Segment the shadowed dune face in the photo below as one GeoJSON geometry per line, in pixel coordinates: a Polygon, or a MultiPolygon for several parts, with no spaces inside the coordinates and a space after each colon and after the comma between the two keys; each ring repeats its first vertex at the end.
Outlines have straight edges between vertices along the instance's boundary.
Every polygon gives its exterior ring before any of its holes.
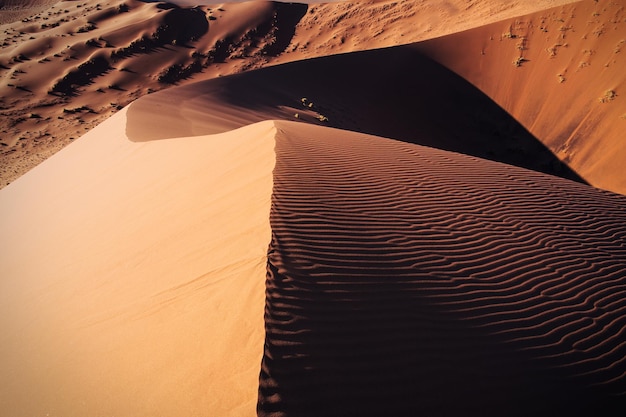
{"type": "Polygon", "coordinates": [[[297,62],[205,82],[143,97],[130,106],[127,133],[130,139],[139,141],[219,132],[266,119],[297,120],[403,140],[508,163],[580,181],[579,177],[552,155],[550,151],[489,98],[457,75],[415,51],[412,46],[401,47],[348,54],[297,62]],[[147,115],[157,111],[163,115],[155,120],[147,115]],[[196,113],[199,108],[206,110],[202,117],[196,113]]]}
{"type": "Polygon", "coordinates": [[[626,404],[626,349],[624,330],[626,319],[626,197],[513,167],[408,144],[350,133],[323,131],[318,127],[277,122],[276,162],[271,214],[272,238],[268,256],[265,351],[260,381],[259,416],[399,416],[436,415],[441,416],[620,415],[626,404]]]}

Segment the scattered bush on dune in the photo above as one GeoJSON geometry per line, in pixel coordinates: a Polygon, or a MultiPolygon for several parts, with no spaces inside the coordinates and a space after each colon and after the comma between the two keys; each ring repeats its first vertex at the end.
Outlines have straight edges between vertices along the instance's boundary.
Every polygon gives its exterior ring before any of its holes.
{"type": "Polygon", "coordinates": [[[76,69],[71,71],[55,83],[49,93],[51,94],[74,95],[78,87],[84,86],[90,84],[94,78],[105,73],[111,68],[108,61],[102,56],[94,57],[80,65],[76,69]]]}
{"type": "Polygon", "coordinates": [[[174,84],[179,81],[183,79],[187,78],[198,72],[202,70],[203,66],[200,60],[196,60],[190,64],[185,66],[181,64],[175,64],[167,68],[160,73],[157,77],[157,81],[164,84],[174,84]]]}
{"type": "Polygon", "coordinates": [[[607,103],[614,100],[617,96],[616,92],[614,90],[610,89],[605,92],[605,94],[598,100],[602,103],[607,103]]]}
{"type": "Polygon", "coordinates": [[[519,57],[513,61],[513,63],[516,67],[520,67],[524,62],[529,61],[523,57],[519,57]]]}

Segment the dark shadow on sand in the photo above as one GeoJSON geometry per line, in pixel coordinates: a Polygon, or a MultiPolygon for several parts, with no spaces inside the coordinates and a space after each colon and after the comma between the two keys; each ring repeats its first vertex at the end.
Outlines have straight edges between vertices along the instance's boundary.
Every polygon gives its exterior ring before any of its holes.
{"type": "Polygon", "coordinates": [[[625,326],[626,322],[626,248],[618,242],[626,240],[625,198],[552,177],[496,164],[473,164],[469,158],[393,145],[375,147],[383,156],[372,156],[356,139],[335,144],[310,133],[309,139],[278,140],[271,217],[273,235],[268,254],[265,321],[266,339],[260,382],[259,415],[265,417],[391,416],[488,417],[511,416],[620,416],[626,406],[625,326]]]}
{"type": "MultiPolygon", "coordinates": [[[[207,81],[179,88],[187,89],[200,100],[250,112],[250,119],[243,124],[270,119],[298,120],[410,142],[480,157],[559,176],[581,182],[585,182],[504,110],[470,83],[446,68],[417,52],[412,45],[325,57],[291,63],[207,81]],[[312,109],[302,105],[302,98],[313,104],[312,109]],[[318,121],[317,116],[323,116],[328,120],[318,121]]],[[[159,140],[158,131],[170,133],[164,120],[163,129],[154,129],[156,136],[145,137],[140,125],[128,127],[127,132],[131,140],[159,140]]],[[[133,104],[129,111],[129,118],[141,110],[145,97],[133,104]]],[[[182,132],[180,136],[217,132],[209,131],[182,132]]],[[[206,125],[210,127],[212,115],[207,113],[206,125]]],[[[240,127],[237,123],[233,123],[232,128],[240,127]]]]}

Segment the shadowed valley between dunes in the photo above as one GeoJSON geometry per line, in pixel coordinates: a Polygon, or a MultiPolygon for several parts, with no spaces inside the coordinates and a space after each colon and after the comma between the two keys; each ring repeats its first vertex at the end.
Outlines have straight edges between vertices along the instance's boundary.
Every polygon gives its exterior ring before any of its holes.
{"type": "Polygon", "coordinates": [[[143,97],[129,106],[127,134],[131,140],[141,141],[173,137],[220,133],[253,122],[271,119],[297,120],[402,140],[494,160],[581,181],[579,177],[558,159],[523,127],[490,99],[462,78],[417,52],[412,45],[312,59],[286,64],[193,84],[143,97]],[[157,119],[151,116],[155,111],[163,115],[157,119]]]}

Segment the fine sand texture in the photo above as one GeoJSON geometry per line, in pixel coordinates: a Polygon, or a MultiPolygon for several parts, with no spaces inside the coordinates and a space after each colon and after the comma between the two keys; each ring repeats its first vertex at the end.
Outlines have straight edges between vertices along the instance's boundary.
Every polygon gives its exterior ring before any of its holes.
{"type": "Polygon", "coordinates": [[[626,404],[626,296],[626,197],[534,172],[458,154],[351,132],[277,121],[276,160],[271,215],[272,238],[268,258],[265,348],[260,387],[259,416],[460,416],[621,416],[626,404]]]}
{"type": "Polygon", "coordinates": [[[0,412],[2,416],[252,416],[257,402],[259,366],[263,347],[263,305],[267,246],[270,239],[269,214],[274,162],[274,125],[269,121],[220,135],[136,143],[125,139],[126,116],[125,109],[0,192],[0,412]]]}

